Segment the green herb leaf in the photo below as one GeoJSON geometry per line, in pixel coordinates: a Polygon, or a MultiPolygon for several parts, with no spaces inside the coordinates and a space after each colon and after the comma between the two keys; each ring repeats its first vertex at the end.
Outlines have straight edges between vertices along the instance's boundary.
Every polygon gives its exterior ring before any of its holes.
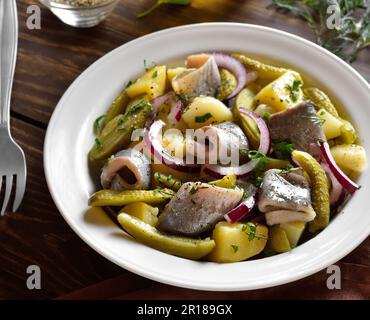
{"type": "Polygon", "coordinates": [[[293,151],[294,151],[293,144],[288,143],[284,141],[282,141],[273,144],[272,149],[276,152],[280,153],[280,154],[284,159],[288,159],[290,158],[293,151]]]}
{"type": "Polygon", "coordinates": [[[238,245],[232,244],[231,246],[235,254],[237,252],[239,248],[238,245]]]}
{"type": "Polygon", "coordinates": [[[271,114],[268,112],[264,112],[263,116],[262,117],[265,122],[268,122],[271,114]]]}
{"type": "Polygon", "coordinates": [[[195,205],[197,204],[192,198],[191,201],[194,206],[195,205]]]}
{"type": "Polygon", "coordinates": [[[269,157],[258,151],[252,150],[251,149],[248,153],[249,158],[252,160],[259,160],[255,168],[255,171],[260,171],[264,170],[266,166],[269,161],[269,157]]]}
{"type": "Polygon", "coordinates": [[[100,116],[94,121],[93,128],[95,134],[99,134],[102,127],[102,123],[106,116],[106,114],[100,116]]]}
{"type": "Polygon", "coordinates": [[[298,95],[301,89],[302,82],[299,80],[294,80],[292,85],[290,86],[289,84],[287,87],[290,91],[290,97],[293,103],[298,101],[298,95]]]}
{"type": "Polygon", "coordinates": [[[198,190],[198,189],[193,186],[190,191],[191,196],[192,195],[195,194],[198,190]]]}
{"type": "Polygon", "coordinates": [[[157,77],[158,77],[158,72],[159,71],[155,70],[152,75],[152,77],[153,79],[157,77]]]}
{"type": "Polygon", "coordinates": [[[97,150],[101,149],[102,148],[102,144],[99,138],[95,138],[95,145],[97,150]]]}
{"type": "Polygon", "coordinates": [[[150,8],[141,13],[136,16],[139,18],[141,18],[149,14],[160,6],[164,4],[180,5],[184,5],[183,6],[191,4],[192,0],[157,0],[150,8]]]}
{"type": "Polygon", "coordinates": [[[208,120],[213,117],[211,113],[207,113],[201,116],[196,116],[195,118],[195,122],[198,123],[203,123],[207,121],[208,120]]]}

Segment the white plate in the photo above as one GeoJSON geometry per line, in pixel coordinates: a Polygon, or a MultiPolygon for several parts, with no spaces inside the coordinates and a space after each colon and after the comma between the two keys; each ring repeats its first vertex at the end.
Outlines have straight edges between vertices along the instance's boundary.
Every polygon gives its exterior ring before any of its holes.
{"type": "Polygon", "coordinates": [[[85,242],[102,255],[123,268],[148,278],[172,285],[196,289],[230,291],[256,289],[282,284],[308,276],[336,262],[360,244],[370,234],[370,214],[368,210],[368,202],[370,178],[368,170],[362,174],[359,182],[362,186],[345,208],[324,231],[312,240],[287,253],[259,260],[228,264],[190,261],[160,252],[126,238],[118,227],[102,211],[87,212],[87,203],[90,194],[95,191],[87,166],[87,154],[94,141],[92,130],[93,121],[107,110],[108,106],[126,82],[143,72],[143,60],[162,63],[197,52],[217,50],[237,51],[264,56],[296,66],[305,73],[320,81],[345,107],[359,129],[369,159],[370,143],[370,127],[368,123],[370,116],[370,86],[354,69],[332,54],[317,45],[291,34],[260,26],[229,23],[208,23],[170,29],[148,35],[119,47],[97,61],[78,77],[61,99],[50,121],[46,137],[44,152],[44,166],[49,189],[58,208],[70,226],[85,242]]]}

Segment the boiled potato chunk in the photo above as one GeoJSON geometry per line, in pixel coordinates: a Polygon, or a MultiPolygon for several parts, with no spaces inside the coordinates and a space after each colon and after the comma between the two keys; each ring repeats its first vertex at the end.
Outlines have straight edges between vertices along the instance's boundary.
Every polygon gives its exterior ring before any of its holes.
{"type": "Polygon", "coordinates": [[[291,248],[295,248],[297,245],[299,241],[300,237],[301,237],[306,225],[306,223],[301,221],[295,221],[297,222],[292,222],[281,224],[280,223],[280,228],[285,231],[285,233],[289,241],[290,245],[291,248]]]}
{"type": "Polygon", "coordinates": [[[292,71],[288,71],[271,83],[265,87],[256,95],[255,99],[257,104],[266,104],[271,106],[277,111],[282,111],[286,109],[294,106],[299,102],[303,101],[303,93],[300,87],[303,83],[301,76],[296,72],[292,71]],[[298,90],[292,90],[295,86],[298,90]]]}
{"type": "Polygon", "coordinates": [[[126,213],[131,215],[152,226],[154,226],[157,224],[158,220],[157,216],[158,216],[159,209],[155,207],[149,205],[144,202],[136,202],[125,206],[120,212],[121,213],[126,213]]]}
{"type": "Polygon", "coordinates": [[[236,223],[232,224],[224,221],[218,223],[215,227],[212,237],[216,244],[215,248],[213,250],[207,257],[210,261],[219,262],[236,262],[245,260],[260,253],[264,248],[266,244],[268,236],[268,228],[263,225],[256,225],[256,233],[254,238],[251,241],[249,235],[250,230],[249,227],[243,229],[244,223],[236,223]]]}
{"type": "Polygon", "coordinates": [[[147,94],[149,101],[153,99],[164,94],[166,87],[166,66],[157,66],[150,69],[141,77],[134,83],[126,89],[127,95],[131,98],[135,97],[142,94],[147,94]]]}
{"type": "Polygon", "coordinates": [[[167,74],[168,81],[171,83],[173,78],[185,71],[188,69],[184,67],[178,67],[176,68],[172,68],[168,69],[167,74]]]}
{"type": "Polygon", "coordinates": [[[337,137],[341,135],[341,128],[343,124],[341,120],[334,116],[324,109],[320,109],[317,113],[318,117],[323,120],[323,129],[327,140],[329,140],[337,137]]]}
{"type": "Polygon", "coordinates": [[[365,169],[367,160],[365,150],[362,146],[353,144],[348,144],[346,145],[336,145],[330,149],[333,156],[335,160],[338,165],[346,174],[350,174],[353,171],[359,173],[365,169]]]}
{"type": "Polygon", "coordinates": [[[357,138],[357,134],[355,129],[351,123],[349,121],[341,119],[343,124],[341,128],[341,135],[335,140],[340,144],[352,144],[356,142],[357,138]]]}
{"type": "Polygon", "coordinates": [[[288,238],[286,231],[279,226],[280,225],[276,225],[274,226],[269,228],[269,235],[268,248],[275,252],[280,253],[287,252],[291,250],[291,245],[288,238]]]}
{"type": "Polygon", "coordinates": [[[196,260],[205,256],[211,252],[215,246],[214,240],[203,240],[174,236],[165,235],[161,233],[155,228],[148,224],[130,215],[124,213],[118,214],[118,220],[124,230],[137,240],[142,243],[148,246],[163,252],[182,257],[196,260]]]}
{"type": "Polygon", "coordinates": [[[164,132],[163,137],[162,144],[165,150],[170,154],[175,157],[179,158],[183,158],[183,157],[185,153],[185,140],[183,135],[181,131],[177,129],[169,129],[164,132]]]}
{"type": "Polygon", "coordinates": [[[193,101],[186,109],[183,114],[183,118],[185,122],[190,128],[195,129],[200,128],[207,125],[220,123],[233,120],[233,115],[231,111],[222,102],[215,98],[211,97],[196,97],[193,101]]]}

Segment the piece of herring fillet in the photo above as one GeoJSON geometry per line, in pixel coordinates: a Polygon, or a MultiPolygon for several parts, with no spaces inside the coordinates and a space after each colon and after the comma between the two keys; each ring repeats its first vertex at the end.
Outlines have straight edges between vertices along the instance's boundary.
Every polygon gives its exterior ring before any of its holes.
{"type": "Polygon", "coordinates": [[[277,142],[284,141],[292,143],[295,149],[310,152],[310,145],[313,143],[317,143],[318,140],[326,140],[323,129],[321,119],[317,116],[316,111],[312,103],[307,101],[300,103],[294,107],[285,110],[274,114],[269,118],[268,125],[272,141],[277,142]]]}
{"type": "Polygon", "coordinates": [[[126,189],[132,190],[141,189],[148,189],[150,185],[151,171],[151,167],[150,162],[144,154],[137,150],[130,148],[119,152],[109,159],[107,163],[103,168],[101,176],[101,183],[104,189],[109,189],[117,191],[122,191],[126,189]]]}
{"type": "Polygon", "coordinates": [[[177,95],[183,96],[190,102],[195,98],[201,96],[210,96],[214,97],[216,95],[217,91],[221,84],[221,79],[219,71],[216,63],[214,58],[211,55],[206,62],[202,66],[197,69],[189,69],[181,73],[175,77],[172,81],[172,86],[177,95]]]}
{"type": "Polygon", "coordinates": [[[303,171],[299,168],[287,172],[277,169],[270,169],[265,173],[259,193],[258,209],[265,214],[265,218],[268,225],[272,225],[296,221],[302,221],[306,222],[311,221],[315,218],[316,214],[311,203],[311,195],[309,183],[303,175],[303,171]]]}
{"type": "Polygon", "coordinates": [[[239,165],[241,161],[247,160],[246,156],[249,149],[249,145],[247,137],[239,126],[232,122],[227,121],[216,125],[205,126],[195,131],[193,140],[188,140],[187,151],[197,157],[197,162],[201,164],[217,164],[228,165],[232,164],[239,165]]]}
{"type": "Polygon", "coordinates": [[[176,194],[165,207],[159,218],[157,228],[161,231],[171,234],[182,235],[192,237],[196,237],[207,231],[211,231],[218,222],[224,220],[224,214],[238,205],[243,196],[243,192],[240,188],[228,189],[214,186],[201,182],[189,182],[182,185],[176,194]]]}

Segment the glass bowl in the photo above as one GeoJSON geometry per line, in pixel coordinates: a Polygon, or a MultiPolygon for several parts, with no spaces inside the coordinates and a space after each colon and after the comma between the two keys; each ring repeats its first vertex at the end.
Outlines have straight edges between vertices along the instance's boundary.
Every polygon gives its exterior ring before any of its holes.
{"type": "Polygon", "coordinates": [[[65,4],[51,0],[39,0],[42,4],[49,8],[60,20],[69,25],[75,27],[86,28],[93,27],[97,25],[109,16],[109,15],[114,9],[119,0],[106,0],[101,3],[95,5],[83,6],[74,6],[67,4],[65,4]]]}

